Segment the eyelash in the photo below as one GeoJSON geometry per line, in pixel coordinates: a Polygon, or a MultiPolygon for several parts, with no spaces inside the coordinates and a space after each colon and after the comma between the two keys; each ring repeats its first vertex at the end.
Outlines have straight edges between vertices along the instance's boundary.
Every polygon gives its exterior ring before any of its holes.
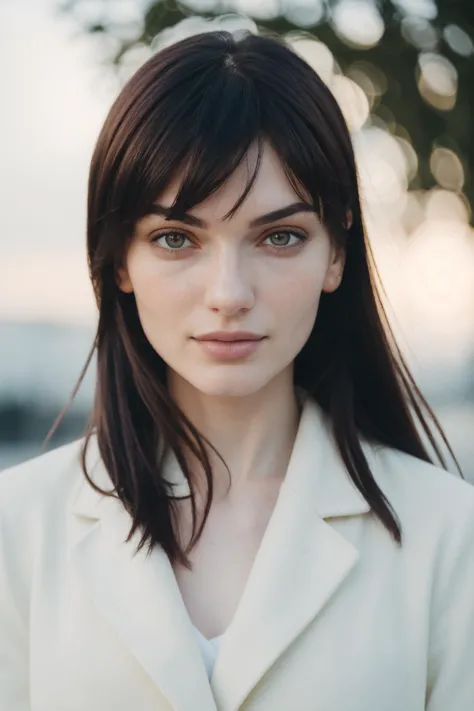
{"type": "MultiPolygon", "coordinates": [[[[307,235],[297,230],[291,229],[280,229],[265,235],[264,240],[268,239],[276,235],[288,235],[297,237],[298,241],[291,245],[284,245],[279,247],[274,245],[269,245],[277,252],[283,252],[296,249],[301,246],[308,239],[307,235]]],[[[175,255],[179,254],[187,249],[186,246],[175,249],[167,247],[163,247],[158,244],[158,240],[171,235],[174,236],[179,236],[192,241],[188,235],[183,231],[174,229],[158,232],[151,239],[152,244],[156,245],[171,255],[175,255]]]]}

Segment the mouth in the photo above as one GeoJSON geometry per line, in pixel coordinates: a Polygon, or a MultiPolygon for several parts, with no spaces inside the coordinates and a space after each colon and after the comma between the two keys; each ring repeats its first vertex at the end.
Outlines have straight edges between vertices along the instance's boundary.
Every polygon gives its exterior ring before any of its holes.
{"type": "Polygon", "coordinates": [[[194,339],[204,352],[213,359],[225,361],[237,360],[247,358],[256,352],[267,337],[261,337],[224,339],[220,338],[202,338],[194,339]]]}
{"type": "Polygon", "coordinates": [[[253,342],[262,340],[267,337],[265,336],[251,332],[240,331],[238,332],[213,332],[196,337],[193,339],[202,342],[222,342],[226,343],[237,342],[253,342]]]}

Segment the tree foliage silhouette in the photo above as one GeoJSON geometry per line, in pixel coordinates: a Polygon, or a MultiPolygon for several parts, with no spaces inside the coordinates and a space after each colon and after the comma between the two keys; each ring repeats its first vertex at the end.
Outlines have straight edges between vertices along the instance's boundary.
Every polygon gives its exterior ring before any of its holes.
{"type": "MultiPolygon", "coordinates": [[[[330,49],[342,71],[346,73],[357,67],[380,78],[383,86],[371,109],[373,120],[382,122],[391,131],[409,140],[418,155],[418,171],[412,178],[410,189],[428,189],[438,184],[430,168],[430,158],[434,147],[441,146],[454,151],[461,160],[465,178],[462,190],[470,204],[474,206],[474,143],[472,138],[474,114],[474,3],[470,0],[428,0],[374,0],[385,27],[383,37],[375,46],[363,47],[337,33],[333,20],[333,10],[340,0],[322,0],[322,14],[317,24],[304,26],[304,32],[322,42],[330,49]],[[431,101],[419,89],[420,57],[429,52],[439,55],[450,63],[457,80],[456,100],[443,107],[442,102],[431,101]]],[[[152,0],[145,6],[140,31],[125,38],[117,38],[118,49],[110,61],[119,66],[128,51],[141,44],[149,44],[158,33],[190,15],[211,18],[229,11],[229,5],[224,6],[216,0],[211,10],[200,12],[195,1],[192,8],[174,0],[152,0]]],[[[88,32],[113,37],[116,31],[113,19],[115,0],[103,0],[103,19],[83,24],[83,29],[88,32]]],[[[266,20],[255,18],[258,26],[282,35],[303,29],[288,18],[292,15],[282,13],[266,20]]],[[[64,11],[74,14],[86,0],[68,0],[61,5],[64,11]]],[[[361,75],[360,71],[354,74],[355,81],[361,75]]]]}

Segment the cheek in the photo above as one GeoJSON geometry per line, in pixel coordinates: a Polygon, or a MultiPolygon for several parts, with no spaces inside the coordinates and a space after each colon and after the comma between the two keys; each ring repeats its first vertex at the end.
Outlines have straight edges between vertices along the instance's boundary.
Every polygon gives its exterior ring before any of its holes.
{"type": "Polygon", "coordinates": [[[326,264],[320,260],[307,259],[305,263],[299,264],[297,269],[292,270],[280,279],[279,287],[272,289],[272,295],[273,309],[282,325],[284,319],[287,332],[294,337],[300,333],[304,337],[309,335],[316,317],[325,276],[325,269],[321,266],[326,264]]]}
{"type": "Polygon", "coordinates": [[[149,254],[137,254],[135,258],[130,260],[129,267],[129,272],[138,308],[140,314],[148,314],[163,317],[171,317],[183,304],[187,297],[186,280],[175,276],[173,270],[162,268],[166,266],[149,254]]]}
{"type": "Polygon", "coordinates": [[[144,332],[154,349],[163,356],[167,353],[174,339],[176,332],[176,324],[185,324],[187,315],[190,311],[191,303],[186,279],[176,278],[171,269],[164,269],[162,264],[148,254],[140,258],[131,259],[128,267],[136,302],[138,314],[144,332]]]}

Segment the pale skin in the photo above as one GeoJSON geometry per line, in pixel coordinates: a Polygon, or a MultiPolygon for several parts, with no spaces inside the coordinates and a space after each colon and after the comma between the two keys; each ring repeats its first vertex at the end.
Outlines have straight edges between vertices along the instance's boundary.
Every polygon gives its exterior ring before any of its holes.
{"type": "MultiPolygon", "coordinates": [[[[193,571],[175,565],[176,578],[192,621],[208,639],[223,633],[233,617],[278,496],[279,489],[286,472],[297,430],[300,415],[293,385],[293,362],[313,328],[321,293],[335,291],[341,281],[345,256],[334,244],[314,212],[309,208],[255,227],[251,224],[261,216],[302,202],[288,181],[276,152],[266,144],[258,177],[249,196],[231,219],[223,219],[240,197],[248,175],[248,165],[244,163],[218,192],[189,212],[201,225],[170,221],[160,214],[148,214],[137,225],[118,280],[121,290],[135,295],[140,320],[149,341],[168,366],[168,389],[181,409],[218,450],[229,467],[232,485],[229,489],[229,475],[219,459],[210,452],[215,490],[212,508],[202,536],[190,555],[193,571]],[[194,338],[206,332],[243,330],[266,336],[255,352],[246,358],[222,362],[208,355],[194,338]]],[[[189,501],[181,503],[179,511],[179,534],[184,544],[189,540],[191,528],[189,501]]],[[[156,205],[171,206],[179,185],[179,177],[156,199],[156,205]]],[[[202,508],[205,490],[199,488],[198,505],[202,508]]],[[[249,151],[248,161],[251,165],[255,152],[249,151]]]]}

